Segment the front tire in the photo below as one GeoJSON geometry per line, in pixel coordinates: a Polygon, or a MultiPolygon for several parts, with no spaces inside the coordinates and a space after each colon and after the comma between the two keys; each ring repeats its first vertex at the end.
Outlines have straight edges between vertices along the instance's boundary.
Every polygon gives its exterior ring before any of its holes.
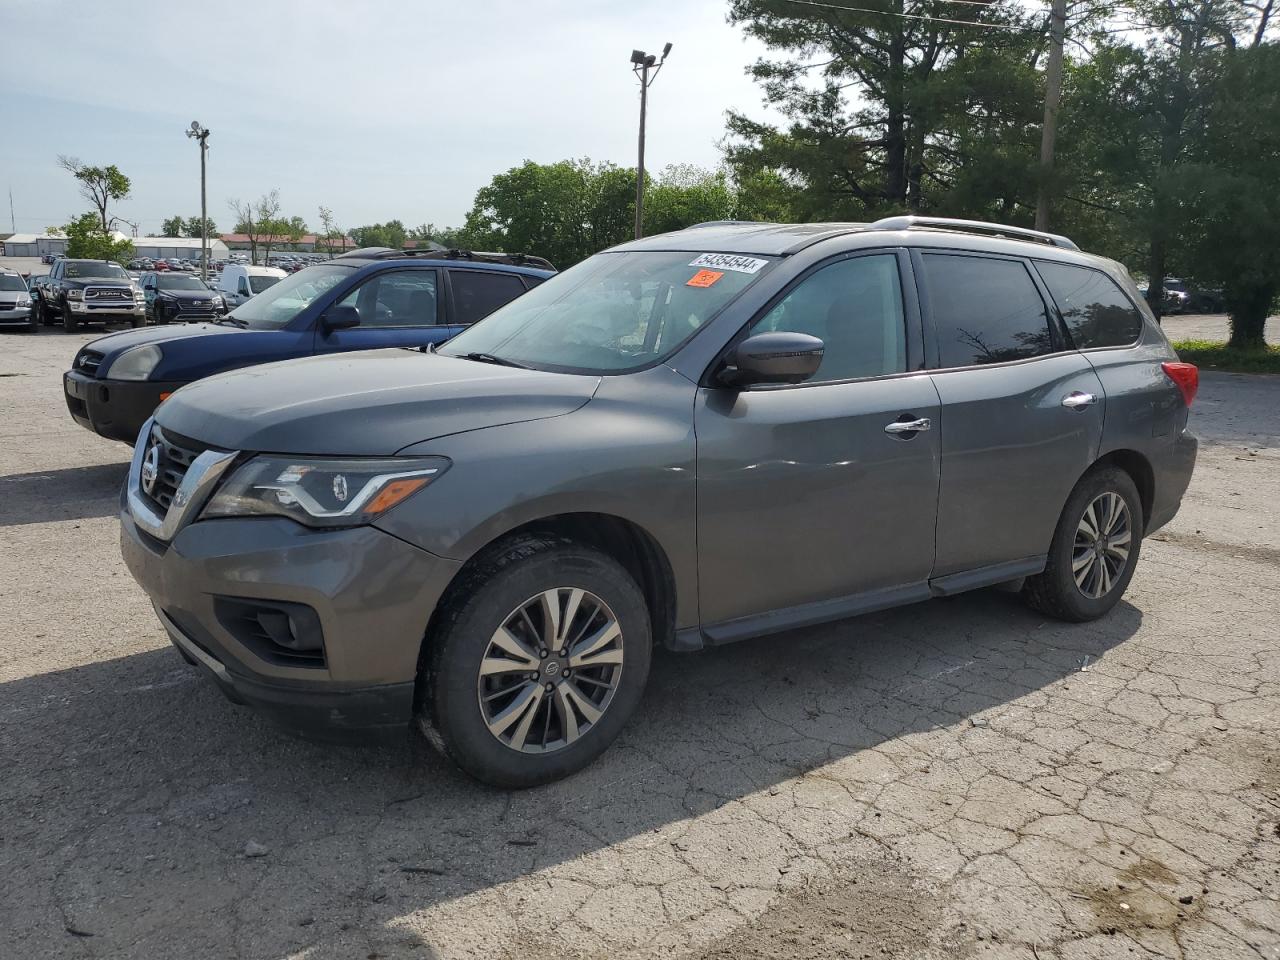
{"type": "Polygon", "coordinates": [[[1069,497],[1055,531],[1044,572],[1028,579],[1022,593],[1030,606],[1051,617],[1071,622],[1086,622],[1103,616],[1120,601],[1132,577],[1139,557],[1144,528],[1142,504],[1136,486],[1128,473],[1116,467],[1100,467],[1090,471],[1080,480],[1069,497]]]}
{"type": "Polygon", "coordinates": [[[515,540],[479,566],[457,586],[443,608],[422,685],[428,699],[423,718],[448,756],[472,777],[497,787],[524,788],[560,779],[585,767],[603,752],[617,736],[640,701],[649,670],[653,643],[647,606],[639,586],[619,563],[598,550],[554,537],[515,540]]]}
{"type": "Polygon", "coordinates": [[[66,332],[76,332],[78,328],[79,324],[70,307],[68,302],[64,300],[61,305],[62,324],[66,332]]]}

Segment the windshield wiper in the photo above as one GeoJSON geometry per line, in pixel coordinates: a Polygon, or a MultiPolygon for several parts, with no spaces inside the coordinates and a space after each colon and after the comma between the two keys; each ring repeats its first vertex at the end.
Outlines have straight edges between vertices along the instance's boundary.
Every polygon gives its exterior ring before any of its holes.
{"type": "Polygon", "coordinates": [[[455,356],[463,359],[511,367],[521,369],[531,369],[530,367],[512,360],[487,353],[479,352],[472,352],[455,356]]]}
{"type": "Polygon", "coordinates": [[[248,322],[228,315],[224,315],[224,316],[214,321],[215,324],[229,324],[239,328],[247,328],[248,322]]]}

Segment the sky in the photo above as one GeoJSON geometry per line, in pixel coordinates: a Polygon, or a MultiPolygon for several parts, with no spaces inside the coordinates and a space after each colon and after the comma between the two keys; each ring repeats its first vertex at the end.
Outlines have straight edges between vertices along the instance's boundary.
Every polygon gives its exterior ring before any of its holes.
{"type": "Polygon", "coordinates": [[[725,22],[726,0],[306,0],[221,0],[214,5],[168,4],[157,8],[70,0],[0,0],[0,35],[9,39],[0,62],[0,231],[39,232],[90,208],[56,158],[63,153],[93,165],[117,164],[133,181],[132,194],[114,210],[149,235],[169,216],[199,214],[199,154],[184,132],[194,118],[209,128],[208,213],[224,233],[234,225],[228,198],[251,199],[279,187],[283,213],[318,227],[317,206],[328,205],[343,228],[398,218],[409,224],[460,225],[477,191],[495,174],[530,159],[545,163],[576,156],[634,166],[640,88],[628,62],[633,47],[657,53],[669,40],[673,53],[650,89],[646,166],[652,172],[674,162],[716,167],[728,108],[766,118],[760,91],[743,72],[765,50],[725,22]],[[12,190],[15,225],[10,227],[7,190],[12,190]]]}

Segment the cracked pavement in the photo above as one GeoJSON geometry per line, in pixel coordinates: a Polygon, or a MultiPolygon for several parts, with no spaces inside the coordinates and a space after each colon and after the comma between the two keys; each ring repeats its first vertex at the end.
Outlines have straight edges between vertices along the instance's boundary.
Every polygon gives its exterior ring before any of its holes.
{"type": "Polygon", "coordinates": [[[1203,442],[1199,467],[1178,519],[1146,543],[1127,599],[1105,620],[1080,627],[1044,620],[1006,593],[986,591],[683,657],[659,653],[639,714],[610,751],[586,772],[550,787],[508,794],[475,785],[417,740],[375,751],[314,745],[281,736],[253,714],[228,703],[175,653],[119,558],[114,509],[128,451],[84,432],[66,416],[58,378],[85,334],[0,335],[0,532],[0,957],[369,958],[429,957],[942,958],[1280,960],[1280,378],[1205,374],[1192,421],[1203,442]]]}

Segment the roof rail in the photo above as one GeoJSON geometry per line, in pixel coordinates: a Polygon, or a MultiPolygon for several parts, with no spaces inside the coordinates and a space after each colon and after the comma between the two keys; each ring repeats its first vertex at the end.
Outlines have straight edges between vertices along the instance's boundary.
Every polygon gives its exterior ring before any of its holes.
{"type": "Polygon", "coordinates": [[[556,270],[552,263],[544,258],[529,254],[475,251],[437,246],[433,248],[396,249],[385,247],[369,247],[352,250],[333,258],[390,259],[419,258],[449,260],[467,260],[475,262],[521,266],[550,270],[556,270]]]}
{"type": "Polygon", "coordinates": [[[693,229],[707,227],[737,225],[752,225],[761,224],[761,221],[745,220],[717,220],[702,222],[690,225],[681,229],[693,229]]]}
{"type": "Polygon", "coordinates": [[[1027,228],[963,219],[912,216],[896,216],[881,219],[871,224],[868,229],[893,231],[917,228],[944,230],[993,236],[1040,243],[1071,250],[1079,250],[1078,246],[1067,237],[1027,228]]]}

